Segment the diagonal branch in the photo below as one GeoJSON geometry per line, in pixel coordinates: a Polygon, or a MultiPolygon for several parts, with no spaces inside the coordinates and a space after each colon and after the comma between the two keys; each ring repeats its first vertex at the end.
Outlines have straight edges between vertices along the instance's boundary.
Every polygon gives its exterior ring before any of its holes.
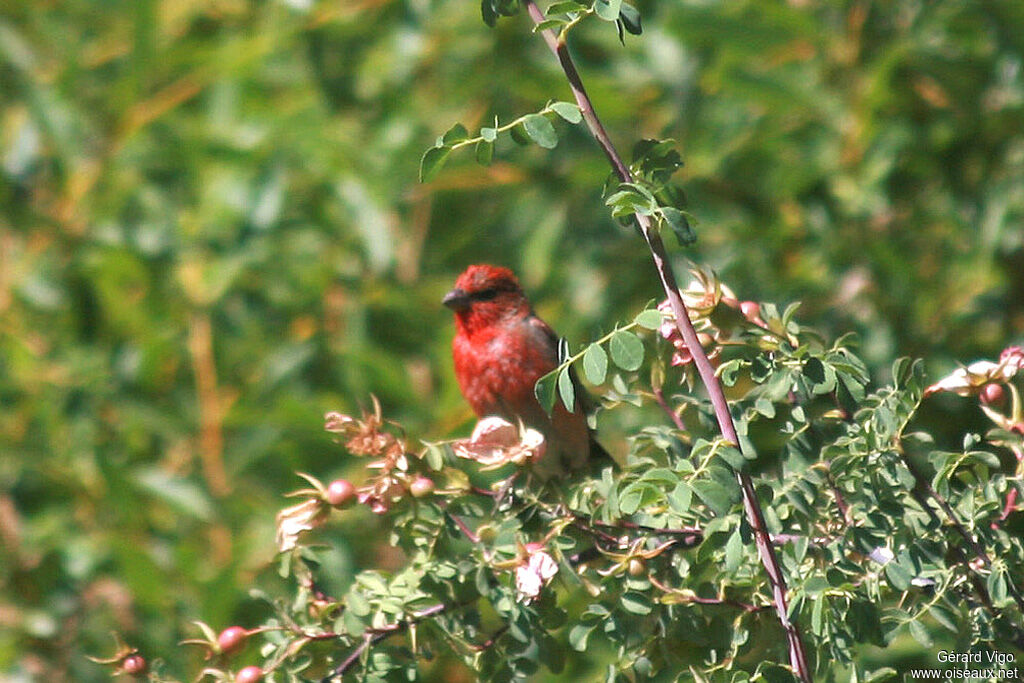
{"type": "MultiPolygon", "coordinates": [[[[675,317],[677,327],[692,355],[699,375],[707,390],[723,437],[738,447],[739,441],[724,393],[713,368],[702,348],[682,298],[661,237],[652,225],[649,217],[637,214],[635,220],[648,245],[654,264],[675,317]]],[[[788,615],[786,582],[765,525],[764,516],[749,474],[738,471],[736,476],[741,489],[747,519],[754,532],[758,552],[771,584],[777,616],[787,636],[791,666],[802,681],[810,683],[812,679],[805,650],[799,631],[788,615]]],[[[549,28],[539,31],[561,65],[585,122],[622,182],[632,182],[632,174],[616,150],[596,113],[569,52],[564,32],[557,37],[549,28]]],[[[546,18],[534,0],[522,0],[535,26],[546,18]]]]}

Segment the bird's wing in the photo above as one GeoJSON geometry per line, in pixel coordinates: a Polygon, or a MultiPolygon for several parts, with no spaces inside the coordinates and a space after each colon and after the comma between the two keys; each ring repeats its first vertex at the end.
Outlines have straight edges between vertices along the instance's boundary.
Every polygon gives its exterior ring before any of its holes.
{"type": "Polygon", "coordinates": [[[527,320],[530,327],[540,338],[541,343],[540,347],[545,349],[545,352],[549,357],[550,362],[553,368],[559,364],[558,349],[560,339],[553,329],[544,321],[534,314],[531,314],[527,320]]]}

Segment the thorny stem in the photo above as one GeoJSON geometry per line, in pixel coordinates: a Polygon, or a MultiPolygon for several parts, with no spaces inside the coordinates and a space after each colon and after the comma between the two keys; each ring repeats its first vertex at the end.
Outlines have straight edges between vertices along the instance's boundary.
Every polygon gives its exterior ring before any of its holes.
{"type": "MultiPolygon", "coordinates": [[[[702,348],[682,298],[662,240],[651,224],[649,217],[636,214],[635,220],[649,247],[652,258],[676,320],[676,325],[692,355],[699,375],[707,390],[723,437],[728,441],[739,446],[739,441],[724,393],[713,368],[702,348]]],[[[759,555],[772,587],[777,616],[787,636],[791,666],[802,681],[812,683],[811,673],[799,629],[789,620],[785,580],[765,525],[764,516],[749,475],[744,472],[735,472],[741,490],[747,519],[754,532],[759,555]]],[[[588,127],[622,182],[632,182],[632,174],[618,153],[598,117],[568,50],[565,34],[556,37],[550,29],[539,31],[560,64],[588,127]]],[[[534,0],[522,0],[534,24],[538,25],[546,19],[534,0]]]]}

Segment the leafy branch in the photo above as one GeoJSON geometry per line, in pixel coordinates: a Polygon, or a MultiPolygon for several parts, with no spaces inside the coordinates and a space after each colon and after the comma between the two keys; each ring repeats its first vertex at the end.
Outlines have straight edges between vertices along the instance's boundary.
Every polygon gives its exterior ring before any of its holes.
{"type": "Polygon", "coordinates": [[[477,136],[470,137],[466,128],[458,122],[437,139],[434,146],[428,149],[421,158],[420,171],[420,182],[427,182],[433,179],[441,170],[452,152],[470,146],[475,146],[476,161],[483,165],[489,165],[493,157],[494,145],[500,133],[509,133],[517,144],[526,145],[532,141],[546,149],[555,148],[559,138],[550,118],[553,114],[572,124],[579,123],[583,118],[577,106],[569,102],[552,101],[541,111],[524,115],[504,125],[500,125],[496,117],[493,127],[482,127],[477,136]]]}
{"type": "Polygon", "coordinates": [[[662,313],[656,309],[645,309],[636,315],[633,321],[612,331],[588,345],[577,354],[564,358],[556,368],[539,379],[535,386],[535,394],[539,402],[549,414],[554,409],[556,394],[569,411],[573,411],[576,403],[575,386],[572,375],[571,366],[582,359],[584,373],[590,383],[596,385],[603,384],[607,377],[609,358],[621,369],[631,372],[640,368],[644,357],[643,342],[630,330],[639,327],[654,331],[662,324],[662,313]],[[608,344],[608,353],[602,347],[608,344]]]}
{"type": "MultiPolygon", "coordinates": [[[[636,224],[648,245],[654,264],[675,317],[677,328],[691,352],[699,375],[709,394],[722,435],[731,443],[739,445],[740,441],[720,382],[700,343],[683,300],[663,243],[649,216],[641,212],[634,213],[636,224]]],[[[759,554],[772,586],[777,615],[787,637],[791,666],[799,678],[808,683],[813,679],[799,629],[789,616],[785,579],[765,524],[764,516],[749,474],[737,470],[736,476],[741,489],[748,522],[753,529],[759,554]]],[[[540,30],[541,34],[561,65],[585,121],[622,183],[633,183],[634,177],[619,155],[596,113],[568,49],[566,34],[555,36],[551,30],[540,30]]],[[[545,21],[545,16],[533,0],[522,0],[535,26],[545,21]]]]}

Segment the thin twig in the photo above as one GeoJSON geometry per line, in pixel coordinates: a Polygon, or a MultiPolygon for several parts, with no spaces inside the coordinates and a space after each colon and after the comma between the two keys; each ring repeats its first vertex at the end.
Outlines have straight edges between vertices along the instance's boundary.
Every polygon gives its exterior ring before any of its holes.
{"type": "MultiPolygon", "coordinates": [[[[702,348],[682,298],[662,240],[647,216],[636,214],[635,220],[648,245],[652,258],[676,320],[676,325],[692,355],[698,373],[708,392],[723,438],[739,447],[739,441],[724,393],[713,368],[702,348]]],[[[749,473],[735,472],[741,489],[747,520],[753,530],[760,558],[772,586],[777,616],[787,636],[791,666],[802,681],[811,683],[811,673],[799,630],[789,618],[785,580],[764,521],[764,516],[749,473]]],[[[594,109],[569,52],[564,33],[557,37],[549,28],[539,32],[560,63],[583,117],[596,140],[622,182],[632,182],[632,174],[616,150],[594,109]]],[[[533,0],[522,0],[536,26],[545,20],[545,16],[533,0]]]]}
{"type": "Polygon", "coordinates": [[[619,529],[640,531],[654,535],[662,535],[683,536],[683,546],[690,547],[698,545],[703,539],[703,531],[696,527],[674,528],[661,528],[648,526],[626,521],[620,521],[616,524],[612,524],[594,520],[593,526],[611,529],[619,529]]]}
{"type": "Polygon", "coordinates": [[[492,647],[501,636],[510,629],[508,624],[507,624],[497,630],[489,639],[478,645],[469,645],[470,649],[477,652],[481,652],[492,647]]]}
{"type": "Polygon", "coordinates": [[[765,606],[757,606],[730,599],[710,598],[705,598],[695,595],[685,594],[681,591],[661,583],[652,575],[648,575],[648,580],[657,588],[666,594],[679,596],[687,602],[708,605],[720,605],[734,607],[749,613],[754,613],[768,608],[765,606]]]}
{"type": "Polygon", "coordinates": [[[686,431],[686,427],[678,413],[670,407],[664,396],[663,388],[659,386],[653,388],[653,394],[658,404],[673,422],[677,429],[681,431],[686,431]]]}
{"type": "MultiPolygon", "coordinates": [[[[355,663],[366,649],[395,634],[408,630],[410,626],[449,610],[453,606],[439,603],[418,612],[409,619],[379,628],[367,630],[362,641],[332,672],[322,679],[320,683],[328,683],[335,679],[340,679],[355,663]]],[[[461,603],[454,607],[461,607],[469,603],[461,603]]]]}
{"type": "Polygon", "coordinates": [[[457,516],[447,512],[448,515],[455,523],[470,542],[475,544],[479,542],[479,536],[467,527],[467,525],[457,516]]]}
{"type": "Polygon", "coordinates": [[[358,660],[361,655],[371,644],[384,637],[382,634],[375,635],[367,633],[364,636],[362,643],[353,650],[345,660],[330,674],[321,681],[321,683],[329,683],[332,679],[339,678],[358,660]]]}

